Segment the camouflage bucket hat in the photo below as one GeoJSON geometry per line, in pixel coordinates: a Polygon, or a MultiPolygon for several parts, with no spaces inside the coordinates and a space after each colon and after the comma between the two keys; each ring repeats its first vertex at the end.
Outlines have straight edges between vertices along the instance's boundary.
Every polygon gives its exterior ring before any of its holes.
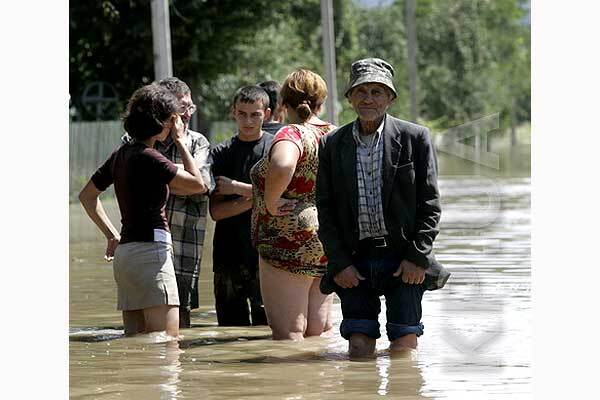
{"type": "Polygon", "coordinates": [[[394,69],[390,64],[383,60],[378,58],[367,58],[353,62],[351,68],[349,82],[345,91],[345,96],[347,97],[350,90],[359,85],[365,83],[379,83],[388,87],[397,98],[397,94],[393,82],[394,69]]]}

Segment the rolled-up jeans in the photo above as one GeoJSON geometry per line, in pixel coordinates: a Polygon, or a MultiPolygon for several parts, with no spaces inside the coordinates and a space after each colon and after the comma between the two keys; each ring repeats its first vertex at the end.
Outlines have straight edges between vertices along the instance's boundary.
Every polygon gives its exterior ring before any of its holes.
{"type": "Polygon", "coordinates": [[[354,266],[364,278],[356,287],[345,289],[338,287],[336,291],[341,301],[343,320],[340,327],[340,333],[347,341],[353,333],[361,333],[376,339],[380,337],[378,317],[381,311],[380,296],[384,295],[386,302],[386,313],[387,319],[386,328],[388,339],[392,341],[400,337],[410,334],[422,335],[424,327],[421,321],[422,312],[421,303],[423,293],[426,287],[422,284],[408,284],[403,282],[401,276],[394,277],[393,273],[397,270],[402,260],[402,255],[388,248],[367,248],[356,253],[354,259],[354,266]]]}

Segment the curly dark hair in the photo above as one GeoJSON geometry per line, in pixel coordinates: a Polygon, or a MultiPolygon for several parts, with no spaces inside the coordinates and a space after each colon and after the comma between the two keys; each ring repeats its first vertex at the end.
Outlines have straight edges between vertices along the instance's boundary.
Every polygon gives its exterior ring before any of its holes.
{"type": "Polygon", "coordinates": [[[124,129],[134,138],[140,140],[144,140],[160,133],[163,129],[163,124],[173,113],[177,113],[180,107],[178,98],[168,89],[156,83],[152,83],[136,90],[129,100],[126,112],[123,117],[124,129]]]}

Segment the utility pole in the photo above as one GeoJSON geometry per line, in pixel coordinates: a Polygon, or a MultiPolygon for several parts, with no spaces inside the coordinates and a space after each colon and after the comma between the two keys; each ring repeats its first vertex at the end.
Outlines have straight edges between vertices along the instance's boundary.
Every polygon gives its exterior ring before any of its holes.
{"type": "Polygon", "coordinates": [[[171,52],[171,43],[170,24],[168,0],[151,0],[151,10],[152,26],[153,44],[154,66],[155,80],[159,80],[173,75],[171,52]]]}
{"type": "Polygon", "coordinates": [[[329,122],[338,126],[337,115],[335,107],[337,103],[337,93],[336,70],[334,38],[333,15],[333,11],[332,0],[321,0],[322,39],[323,47],[325,72],[328,94],[326,104],[329,122]]]}
{"type": "Polygon", "coordinates": [[[405,0],[405,24],[407,35],[407,57],[409,81],[410,103],[410,114],[411,121],[416,123],[418,118],[418,81],[417,58],[418,47],[416,31],[415,10],[416,9],[415,0],[405,0]]]}

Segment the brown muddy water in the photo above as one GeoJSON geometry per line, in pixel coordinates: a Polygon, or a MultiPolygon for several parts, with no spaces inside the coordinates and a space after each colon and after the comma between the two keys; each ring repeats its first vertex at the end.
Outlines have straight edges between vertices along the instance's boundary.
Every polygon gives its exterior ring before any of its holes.
{"type": "MultiPolygon", "coordinates": [[[[338,335],[342,317],[338,298],[334,305],[335,336],[331,338],[312,338],[303,342],[272,342],[268,327],[222,328],[217,326],[212,293],[212,277],[209,245],[204,250],[200,287],[200,308],[192,313],[193,328],[183,330],[180,342],[168,342],[159,335],[123,338],[120,313],[116,311],[116,290],[111,265],[102,260],[104,242],[78,206],[72,204],[70,216],[70,397],[76,399],[369,399],[385,396],[396,399],[486,399],[505,398],[518,399],[531,397],[530,200],[530,178],[493,178],[465,176],[446,176],[439,180],[443,203],[441,232],[436,242],[438,258],[453,274],[444,290],[426,292],[423,302],[424,335],[420,338],[418,351],[411,356],[392,358],[385,350],[389,344],[385,336],[385,308],[380,315],[383,336],[378,341],[378,357],[367,361],[350,361],[346,354],[347,342],[338,335]]],[[[117,222],[114,204],[108,210],[117,222]]]]}

